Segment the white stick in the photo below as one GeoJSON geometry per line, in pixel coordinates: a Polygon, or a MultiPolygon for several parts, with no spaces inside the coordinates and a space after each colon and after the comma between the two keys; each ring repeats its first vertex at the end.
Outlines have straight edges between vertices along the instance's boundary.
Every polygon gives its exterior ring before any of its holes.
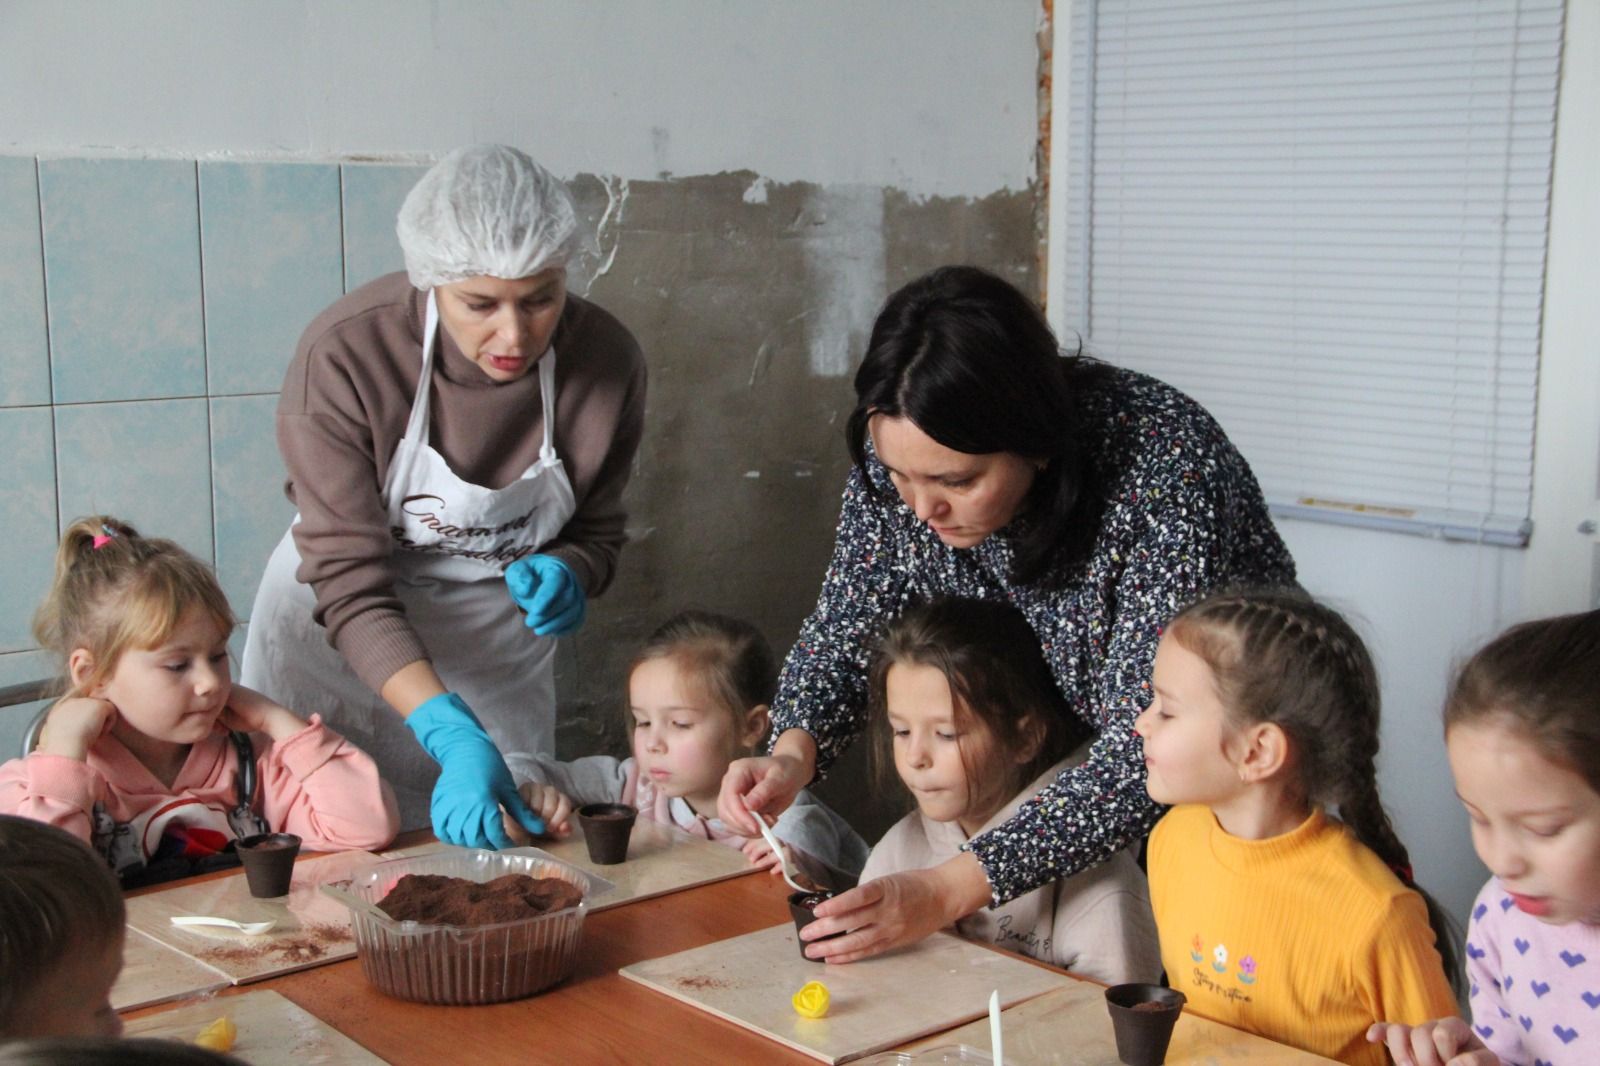
{"type": "Polygon", "coordinates": [[[997,989],[991,993],[989,1004],[989,1015],[991,1035],[992,1055],[994,1066],[1003,1066],[1002,1036],[1001,1032],[1000,1005],[997,989]]]}

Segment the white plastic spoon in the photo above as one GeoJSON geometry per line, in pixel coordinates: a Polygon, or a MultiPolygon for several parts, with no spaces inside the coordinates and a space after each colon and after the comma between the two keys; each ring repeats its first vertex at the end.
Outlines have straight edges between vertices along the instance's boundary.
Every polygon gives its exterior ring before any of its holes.
{"type": "Polygon", "coordinates": [[[991,995],[989,1002],[989,1015],[991,1035],[992,1057],[994,1066],[1003,1066],[1003,1058],[1001,1024],[1001,1011],[997,989],[991,995]]]}
{"type": "Polygon", "coordinates": [[[242,922],[215,916],[172,916],[169,920],[176,926],[214,926],[234,929],[247,935],[260,935],[269,931],[277,924],[275,919],[253,922],[242,922]]]}
{"type": "Polygon", "coordinates": [[[816,889],[800,884],[795,877],[791,872],[791,868],[786,854],[779,840],[764,820],[757,814],[751,812],[764,838],[773,851],[778,861],[784,880],[798,892],[812,892],[816,889]]]}

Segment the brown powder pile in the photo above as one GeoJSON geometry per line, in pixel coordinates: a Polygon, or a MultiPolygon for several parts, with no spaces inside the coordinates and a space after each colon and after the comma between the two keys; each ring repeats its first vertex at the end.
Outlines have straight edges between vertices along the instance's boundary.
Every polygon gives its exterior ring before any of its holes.
{"type": "Polygon", "coordinates": [[[1174,1005],[1172,1005],[1157,1001],[1146,1001],[1134,1005],[1131,1009],[1137,1012],[1162,1012],[1174,1009],[1174,1005]]]}
{"type": "Polygon", "coordinates": [[[377,905],[393,919],[435,925],[482,926],[523,919],[570,908],[582,900],[582,889],[560,878],[537,878],[520,874],[509,874],[484,883],[438,875],[404,875],[377,905]]]}

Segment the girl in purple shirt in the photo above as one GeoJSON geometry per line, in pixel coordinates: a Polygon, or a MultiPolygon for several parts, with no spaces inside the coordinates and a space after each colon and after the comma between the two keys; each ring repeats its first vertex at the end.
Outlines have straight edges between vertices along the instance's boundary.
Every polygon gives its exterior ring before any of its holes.
{"type": "Polygon", "coordinates": [[[1495,1066],[1559,1066],[1600,1061],[1600,689],[1600,610],[1520,624],[1491,642],[1468,661],[1453,685],[1445,710],[1446,739],[1457,790],[1471,820],[1475,851],[1494,875],[1479,894],[1469,919],[1466,945],[1472,1022],[1449,1018],[1420,1026],[1374,1025],[1368,1039],[1386,1042],[1398,1066],[1495,1066]]]}

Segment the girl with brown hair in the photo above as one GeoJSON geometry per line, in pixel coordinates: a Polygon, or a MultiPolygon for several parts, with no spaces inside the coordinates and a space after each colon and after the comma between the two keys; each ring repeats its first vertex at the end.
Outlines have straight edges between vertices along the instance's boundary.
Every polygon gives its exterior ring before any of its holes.
{"type": "MultiPolygon", "coordinates": [[[[1082,761],[1091,732],[1064,711],[1062,697],[1024,616],[1010,605],[948,597],[909,609],[887,628],[870,672],[869,705],[876,763],[911,793],[918,808],[894,825],[875,846],[861,875],[864,882],[905,870],[923,869],[954,857],[972,836],[1004,823],[1065,769],[1082,761]]],[[[1017,952],[1109,984],[1155,980],[1161,969],[1146,880],[1129,848],[1103,863],[957,921],[960,935],[1017,952]]]]}
{"type": "Polygon", "coordinates": [[[1362,640],[1338,613],[1298,592],[1283,590],[1213,595],[1177,614],[1160,641],[1153,670],[1153,703],[1137,720],[1152,800],[1174,806],[1151,834],[1148,855],[1151,896],[1168,979],[1198,1014],[1341,1061],[1382,1066],[1385,1052],[1365,1039],[1373,1022],[1416,1023],[1456,1011],[1449,979],[1459,970],[1445,914],[1414,883],[1408,854],[1383,809],[1376,784],[1380,697],[1376,671],[1362,640]]]}

